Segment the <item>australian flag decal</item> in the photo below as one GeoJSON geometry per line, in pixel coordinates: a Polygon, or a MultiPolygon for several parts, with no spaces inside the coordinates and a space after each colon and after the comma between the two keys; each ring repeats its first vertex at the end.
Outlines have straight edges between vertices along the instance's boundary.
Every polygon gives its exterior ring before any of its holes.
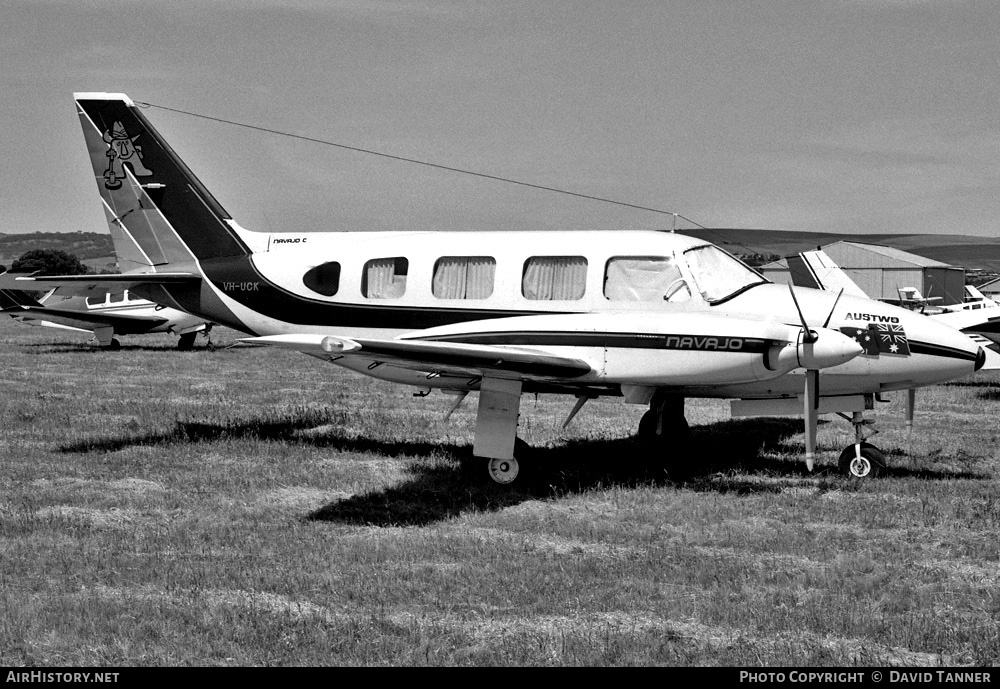
{"type": "Polygon", "coordinates": [[[844,334],[856,340],[863,348],[863,354],[867,356],[878,356],[882,354],[901,356],[910,356],[910,350],[908,342],[903,326],[896,324],[877,323],[879,324],[869,324],[866,328],[854,327],[843,327],[839,330],[844,334]]]}
{"type": "Polygon", "coordinates": [[[904,356],[910,356],[910,351],[907,338],[904,330],[902,326],[897,324],[892,324],[881,323],[872,325],[878,338],[878,348],[880,353],[904,356]]]}

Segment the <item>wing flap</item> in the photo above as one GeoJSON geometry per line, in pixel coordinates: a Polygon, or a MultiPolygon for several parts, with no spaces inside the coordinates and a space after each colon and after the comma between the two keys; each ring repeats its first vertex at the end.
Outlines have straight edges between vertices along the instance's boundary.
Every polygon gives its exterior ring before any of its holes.
{"type": "Polygon", "coordinates": [[[533,380],[545,380],[581,377],[592,372],[593,368],[587,361],[526,348],[410,340],[389,340],[337,337],[318,335],[280,335],[244,339],[240,342],[288,348],[329,360],[350,357],[376,361],[411,370],[469,375],[511,374],[533,380]]]}

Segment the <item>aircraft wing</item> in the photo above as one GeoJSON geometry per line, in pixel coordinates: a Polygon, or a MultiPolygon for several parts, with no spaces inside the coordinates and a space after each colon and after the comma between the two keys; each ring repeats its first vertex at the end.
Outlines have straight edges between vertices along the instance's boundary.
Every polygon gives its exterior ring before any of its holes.
{"type": "Polygon", "coordinates": [[[122,313],[109,313],[106,309],[102,310],[88,311],[77,309],[63,309],[38,305],[19,305],[2,308],[3,311],[12,315],[24,316],[77,326],[81,324],[108,325],[114,326],[116,331],[123,332],[131,331],[140,325],[152,328],[164,323],[169,319],[153,316],[133,315],[122,313]]]}
{"type": "Polygon", "coordinates": [[[92,296],[104,294],[110,291],[134,290],[137,286],[164,285],[198,284],[202,279],[200,275],[193,273],[136,273],[89,275],[36,276],[8,273],[0,274],[0,289],[35,290],[49,290],[58,287],[61,294],[80,296],[92,296]]]}
{"type": "Polygon", "coordinates": [[[592,366],[584,360],[556,355],[528,348],[410,340],[368,339],[296,334],[249,338],[244,338],[241,342],[287,348],[335,362],[345,359],[351,359],[384,363],[396,367],[433,374],[464,376],[489,376],[527,380],[548,380],[580,377],[592,372],[592,366]]]}
{"type": "Polygon", "coordinates": [[[842,289],[844,294],[866,298],[870,298],[823,250],[816,250],[801,253],[786,257],[793,285],[836,292],[842,289]]]}

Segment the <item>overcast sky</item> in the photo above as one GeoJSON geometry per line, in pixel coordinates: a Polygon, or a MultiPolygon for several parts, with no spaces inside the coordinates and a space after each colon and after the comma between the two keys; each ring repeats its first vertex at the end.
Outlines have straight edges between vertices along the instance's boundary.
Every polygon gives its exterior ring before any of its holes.
{"type": "MultiPolygon", "coordinates": [[[[94,2],[87,0],[0,0],[0,232],[107,231],[72,100],[73,91],[124,92],[138,101],[676,213],[705,226],[820,231],[997,235],[1000,224],[1000,4],[994,0],[650,0],[403,1],[197,0],[94,2]]],[[[146,115],[234,217],[248,229],[264,231],[415,229],[631,229],[672,227],[671,217],[409,164],[150,108],[146,115]]]]}

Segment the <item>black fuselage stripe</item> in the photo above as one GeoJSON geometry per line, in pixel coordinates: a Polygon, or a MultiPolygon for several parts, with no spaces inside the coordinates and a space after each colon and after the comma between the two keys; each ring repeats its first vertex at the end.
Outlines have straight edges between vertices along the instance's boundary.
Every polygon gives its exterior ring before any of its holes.
{"type": "Polygon", "coordinates": [[[493,333],[476,333],[418,338],[423,341],[446,342],[483,345],[598,347],[615,348],[672,350],[693,350],[744,353],[764,353],[780,342],[759,338],[749,338],[725,335],[660,334],[625,332],[509,331],[493,333]]]}
{"type": "Polygon", "coordinates": [[[972,352],[955,348],[910,340],[909,344],[909,348],[912,353],[922,354],[947,358],[952,358],[976,362],[978,356],[978,352],[972,352]]]}

